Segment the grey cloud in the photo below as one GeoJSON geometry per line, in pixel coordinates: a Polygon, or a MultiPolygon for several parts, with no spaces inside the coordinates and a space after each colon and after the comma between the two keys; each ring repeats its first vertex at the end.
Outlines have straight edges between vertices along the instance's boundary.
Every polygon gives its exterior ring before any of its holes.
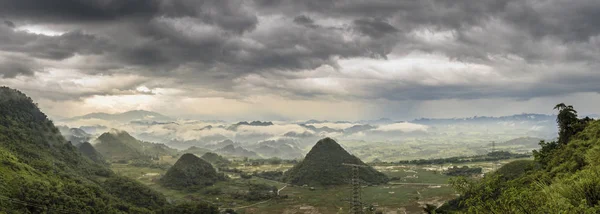
{"type": "Polygon", "coordinates": [[[6,20],[5,19],[4,24],[6,24],[8,27],[13,28],[15,27],[15,24],[13,22],[6,20]]]}
{"type": "Polygon", "coordinates": [[[87,1],[71,0],[4,0],[3,7],[0,7],[0,13],[8,17],[16,19],[22,19],[40,23],[86,23],[90,22],[99,23],[108,23],[116,21],[121,21],[144,22],[155,17],[195,17],[200,19],[209,24],[214,24],[233,32],[240,33],[254,29],[257,23],[257,18],[252,12],[244,9],[242,0],[204,0],[200,1],[190,0],[91,0],[87,1]]]}
{"type": "Polygon", "coordinates": [[[34,70],[26,65],[23,64],[18,62],[6,61],[0,61],[0,77],[3,78],[14,78],[18,76],[33,76],[34,74],[34,70]]]}
{"type": "MultiPolygon", "coordinates": [[[[391,52],[400,55],[418,51],[447,55],[451,59],[489,66],[508,77],[514,74],[528,72],[517,65],[507,64],[506,58],[517,57],[535,66],[555,62],[571,63],[596,61],[600,59],[598,44],[600,3],[593,0],[574,1],[570,2],[555,0],[540,2],[532,0],[477,0],[457,1],[435,0],[409,1],[383,0],[370,1],[366,0],[256,0],[252,2],[239,0],[151,0],[147,1],[137,0],[122,1],[112,0],[77,1],[73,0],[15,0],[6,2],[0,13],[18,23],[49,23],[68,25],[75,29],[61,36],[52,37],[16,31],[7,24],[0,27],[0,50],[15,53],[23,53],[36,58],[62,60],[78,54],[100,56],[109,66],[103,69],[83,72],[93,73],[129,72],[151,77],[166,77],[174,79],[169,87],[185,87],[200,85],[218,90],[227,95],[236,94],[235,79],[251,74],[269,76],[275,71],[290,72],[314,69],[326,64],[339,69],[337,60],[358,57],[386,59],[391,52]],[[451,38],[445,41],[414,36],[419,30],[432,33],[449,32],[451,38]]],[[[475,82],[459,85],[427,86],[408,79],[406,83],[384,82],[379,85],[362,88],[366,95],[353,95],[361,100],[382,97],[390,100],[459,98],[472,99],[491,96],[498,97],[530,97],[581,91],[596,91],[595,87],[569,86],[574,81],[566,77],[552,80],[553,86],[543,84],[518,87],[479,85],[475,82]]],[[[327,95],[327,92],[291,90],[284,87],[262,86],[277,93],[292,96],[327,95]]],[[[574,68],[584,70],[580,81],[592,79],[598,67],[590,65],[574,68]]]]}
{"type": "Polygon", "coordinates": [[[312,28],[314,28],[318,27],[315,23],[314,25],[314,20],[309,17],[305,15],[299,15],[294,18],[293,22],[300,25],[312,28]]]}
{"type": "Polygon", "coordinates": [[[581,1],[547,1],[543,2],[529,1],[515,1],[507,5],[501,16],[506,20],[523,30],[538,38],[546,36],[559,38],[564,41],[586,41],[591,37],[600,34],[600,26],[597,22],[600,17],[600,2],[592,0],[583,0],[581,1]]]}
{"type": "Polygon", "coordinates": [[[77,53],[84,55],[93,54],[100,54],[111,48],[108,42],[93,35],[86,34],[80,31],[72,31],[59,36],[47,36],[39,34],[34,34],[22,31],[16,31],[10,28],[0,26],[0,50],[12,52],[24,53],[37,58],[60,60],[68,58],[77,53]]]}
{"type": "Polygon", "coordinates": [[[18,18],[42,22],[63,22],[108,21],[126,17],[145,16],[150,16],[160,11],[160,1],[154,0],[110,0],[106,1],[96,0],[87,1],[71,0],[3,0],[3,5],[0,9],[0,13],[8,17],[18,18]]]}
{"type": "Polygon", "coordinates": [[[399,30],[385,21],[380,19],[359,19],[354,21],[354,24],[357,30],[358,30],[364,34],[375,38],[379,38],[396,32],[399,30]]]}
{"type": "Polygon", "coordinates": [[[305,15],[302,15],[295,17],[293,21],[298,24],[304,25],[309,24],[313,24],[314,22],[311,18],[305,15]]]}

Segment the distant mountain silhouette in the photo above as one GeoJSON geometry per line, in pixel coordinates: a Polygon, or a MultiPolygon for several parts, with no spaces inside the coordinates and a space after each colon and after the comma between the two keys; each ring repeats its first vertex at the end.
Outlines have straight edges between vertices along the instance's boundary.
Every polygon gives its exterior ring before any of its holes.
{"type": "Polygon", "coordinates": [[[134,111],[129,111],[121,113],[112,114],[106,113],[93,113],[81,116],[73,117],[66,120],[95,119],[110,120],[123,122],[140,121],[170,121],[175,120],[159,113],[149,111],[141,110],[132,110],[134,111]]]}
{"type": "Polygon", "coordinates": [[[283,139],[273,140],[268,140],[260,142],[255,146],[252,150],[258,153],[262,156],[266,158],[294,159],[299,159],[303,157],[303,152],[294,141],[293,139],[287,139],[283,139]]]}
{"type": "Polygon", "coordinates": [[[191,147],[183,151],[182,153],[189,153],[194,154],[199,156],[203,155],[208,152],[210,152],[210,150],[205,148],[194,146],[191,147]]]}
{"type": "Polygon", "coordinates": [[[65,138],[68,141],[75,146],[77,146],[82,143],[87,142],[89,142],[92,136],[83,130],[78,128],[70,128],[66,126],[57,126],[57,127],[61,133],[65,138]]]}
{"type": "Polygon", "coordinates": [[[255,158],[260,158],[260,156],[255,152],[246,149],[240,146],[237,146],[237,147],[232,144],[231,144],[216,150],[214,152],[221,155],[228,156],[240,157],[255,158]]]}
{"type": "Polygon", "coordinates": [[[260,121],[255,121],[249,122],[243,121],[232,125],[227,128],[229,130],[237,130],[238,127],[243,125],[250,126],[268,126],[275,125],[271,122],[267,121],[264,122],[260,121]]]}
{"type": "Polygon", "coordinates": [[[463,118],[422,118],[411,121],[413,123],[423,124],[427,125],[436,124],[466,123],[466,122],[470,123],[481,122],[491,122],[514,121],[522,121],[543,122],[547,122],[554,123],[556,116],[554,115],[538,114],[534,114],[525,113],[513,115],[496,117],[482,116],[478,116],[463,118]]]}

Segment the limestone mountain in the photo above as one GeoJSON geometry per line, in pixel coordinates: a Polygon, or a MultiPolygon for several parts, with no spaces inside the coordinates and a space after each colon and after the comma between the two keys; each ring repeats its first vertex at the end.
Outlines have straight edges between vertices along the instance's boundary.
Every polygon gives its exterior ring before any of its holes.
{"type": "Polygon", "coordinates": [[[224,147],[216,150],[214,152],[221,155],[233,157],[238,157],[257,158],[261,158],[256,152],[250,151],[240,146],[228,145],[224,147]]]}
{"type": "Polygon", "coordinates": [[[106,160],[104,158],[90,143],[86,142],[82,143],[77,146],[78,149],[82,154],[90,159],[96,163],[101,164],[107,164],[106,160]]]}
{"type": "Polygon", "coordinates": [[[78,128],[70,128],[66,126],[59,126],[57,127],[61,133],[65,138],[68,141],[75,146],[77,146],[82,143],[87,142],[89,142],[92,136],[93,135],[89,134],[83,130],[78,128]]]}
{"type": "Polygon", "coordinates": [[[362,165],[368,166],[363,168],[359,168],[359,176],[362,181],[369,184],[380,184],[388,182],[387,176],[371,167],[366,164],[358,158],[350,154],[345,150],[334,140],[330,138],[325,138],[318,141],[302,161],[286,172],[283,178],[285,182],[300,185],[305,184],[323,186],[349,184],[352,172],[350,167],[342,165],[344,163],[362,165]]]}
{"type": "Polygon", "coordinates": [[[234,131],[238,129],[238,127],[245,125],[246,126],[270,126],[274,125],[272,122],[268,121],[263,122],[261,121],[253,121],[251,122],[243,121],[232,125],[227,128],[229,130],[234,130],[234,131]]]}
{"type": "Polygon", "coordinates": [[[194,154],[198,156],[201,156],[208,152],[210,152],[210,150],[205,148],[194,146],[192,146],[182,152],[183,153],[189,153],[194,154]]]}
{"type": "Polygon", "coordinates": [[[146,120],[155,121],[172,121],[173,119],[159,113],[149,111],[141,110],[132,110],[134,111],[129,111],[121,113],[112,114],[106,113],[93,113],[81,116],[74,117],[67,120],[69,120],[94,119],[108,120],[122,122],[139,121],[148,121],[146,120]]]}
{"type": "Polygon", "coordinates": [[[201,156],[201,158],[214,165],[215,166],[225,166],[229,164],[230,162],[228,159],[215,153],[209,152],[208,152],[201,156]]]}
{"type": "Polygon", "coordinates": [[[292,139],[287,139],[283,138],[283,139],[272,140],[268,140],[260,142],[255,146],[252,150],[258,153],[263,157],[268,158],[291,159],[299,159],[303,157],[303,153],[296,142],[292,139]]]}
{"type": "Polygon", "coordinates": [[[173,155],[177,154],[177,150],[170,148],[163,144],[151,143],[138,140],[126,132],[113,129],[109,132],[104,133],[97,138],[97,142],[94,146],[98,152],[110,161],[124,161],[138,159],[145,159],[156,158],[165,155],[173,155]]]}
{"type": "Polygon", "coordinates": [[[224,140],[212,143],[206,144],[202,147],[205,148],[213,150],[218,149],[225,147],[229,145],[240,146],[240,144],[232,141],[233,140],[227,139],[224,140]]]}
{"type": "Polygon", "coordinates": [[[208,162],[192,154],[186,153],[180,157],[177,161],[166,173],[159,181],[163,186],[175,189],[179,189],[195,187],[200,187],[209,186],[221,180],[225,180],[225,176],[223,174],[219,174],[212,165],[208,162]]]}

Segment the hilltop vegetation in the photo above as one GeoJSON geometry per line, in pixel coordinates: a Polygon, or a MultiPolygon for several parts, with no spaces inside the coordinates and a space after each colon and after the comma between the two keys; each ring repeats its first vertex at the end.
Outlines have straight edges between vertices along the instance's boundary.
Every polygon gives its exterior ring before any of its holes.
{"type": "Polygon", "coordinates": [[[103,156],[98,152],[96,150],[90,143],[86,142],[82,143],[77,146],[78,149],[83,155],[96,163],[101,164],[107,164],[107,163],[103,156]]]}
{"type": "Polygon", "coordinates": [[[214,167],[206,161],[192,154],[187,153],[181,156],[177,161],[166,173],[160,180],[160,182],[163,186],[175,189],[192,188],[199,188],[212,185],[218,181],[226,179],[225,175],[217,173],[214,167]]]}
{"type": "Polygon", "coordinates": [[[494,152],[491,152],[485,155],[467,156],[462,156],[446,158],[428,159],[409,160],[394,162],[392,164],[396,163],[399,164],[415,164],[419,165],[432,164],[446,164],[450,163],[454,164],[459,163],[476,162],[489,161],[506,160],[504,159],[518,158],[531,157],[531,154],[516,154],[504,151],[498,151],[494,152]]]}
{"type": "Polygon", "coordinates": [[[306,156],[304,160],[300,162],[284,174],[283,179],[285,182],[299,185],[305,184],[323,186],[348,184],[351,178],[351,168],[347,166],[341,165],[344,163],[362,165],[367,166],[359,169],[360,179],[364,182],[371,184],[377,184],[386,183],[388,180],[387,176],[368,166],[358,158],[350,154],[345,150],[334,140],[330,138],[325,138],[316,142],[316,144],[306,156]]]}
{"type": "Polygon", "coordinates": [[[99,153],[112,162],[119,162],[139,159],[146,160],[153,159],[158,159],[159,156],[168,155],[177,155],[177,150],[170,148],[163,144],[159,144],[140,141],[131,136],[130,134],[124,131],[112,130],[109,132],[104,133],[97,138],[97,142],[94,146],[99,153]]]}
{"type": "Polygon", "coordinates": [[[232,157],[239,157],[256,158],[260,158],[260,156],[255,152],[246,149],[240,146],[235,146],[231,144],[216,150],[214,152],[221,155],[232,157]]]}
{"type": "MultiPolygon", "coordinates": [[[[0,207],[9,212],[25,213],[62,212],[76,213],[107,212],[113,213],[124,212],[148,212],[147,208],[138,207],[132,202],[136,197],[122,197],[129,193],[111,194],[103,188],[104,184],[95,177],[112,178],[116,177],[110,170],[82,156],[77,149],[65,140],[55,126],[37,107],[30,98],[18,91],[4,87],[0,91],[0,162],[0,197],[11,200],[0,200],[0,207]]],[[[164,198],[155,198],[153,203],[165,204],[164,198]]]]}
{"type": "Polygon", "coordinates": [[[222,167],[226,166],[231,163],[229,160],[215,153],[209,152],[208,152],[201,156],[201,158],[217,167],[222,167]]]}
{"type": "Polygon", "coordinates": [[[578,119],[576,111],[570,106],[559,104],[554,108],[560,111],[556,120],[559,126],[559,137],[557,141],[548,142],[540,141],[541,149],[534,151],[535,161],[518,161],[505,165],[496,172],[487,175],[483,179],[478,181],[461,178],[454,180],[452,185],[462,194],[459,198],[440,208],[438,212],[460,211],[474,213],[596,213],[600,212],[600,150],[600,121],[594,121],[589,118],[578,119]]]}
{"type": "MultiPolygon", "coordinates": [[[[158,213],[168,211],[184,205],[170,206],[161,194],[142,185],[135,181],[116,176],[110,169],[83,156],[76,147],[67,142],[54,125],[37,107],[29,97],[19,91],[4,87],[0,87],[0,207],[3,212],[12,213],[158,213]]],[[[216,209],[206,205],[195,205],[204,209],[216,209]]]]}

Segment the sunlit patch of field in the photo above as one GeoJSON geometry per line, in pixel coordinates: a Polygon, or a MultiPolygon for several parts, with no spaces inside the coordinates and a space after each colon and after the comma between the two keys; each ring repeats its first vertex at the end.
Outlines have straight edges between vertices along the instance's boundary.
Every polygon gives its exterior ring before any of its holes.
{"type": "MultiPolygon", "coordinates": [[[[305,213],[301,208],[319,213],[347,213],[350,206],[349,201],[352,195],[351,187],[348,185],[341,186],[316,188],[313,191],[306,187],[294,186],[288,187],[281,191],[281,195],[287,195],[288,199],[279,199],[254,207],[257,209],[248,209],[238,210],[242,213],[258,213],[252,211],[260,210],[260,213],[305,213]]],[[[400,211],[415,212],[419,213],[422,209],[420,208],[421,204],[430,203],[436,203],[440,204],[454,197],[454,190],[448,187],[443,187],[431,188],[427,186],[403,185],[380,185],[376,186],[364,186],[362,189],[362,199],[363,203],[375,206],[378,210],[387,211],[400,211]]]]}
{"type": "Polygon", "coordinates": [[[293,164],[268,164],[256,166],[246,166],[242,164],[239,164],[234,167],[244,172],[251,173],[255,172],[268,171],[286,171],[294,166],[293,164]]]}

